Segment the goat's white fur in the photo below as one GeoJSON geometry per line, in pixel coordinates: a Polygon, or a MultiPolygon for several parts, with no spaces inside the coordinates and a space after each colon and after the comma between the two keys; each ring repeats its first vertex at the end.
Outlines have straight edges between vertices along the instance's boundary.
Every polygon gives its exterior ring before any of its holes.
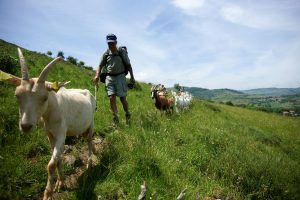
{"type": "Polygon", "coordinates": [[[193,97],[190,93],[186,92],[180,92],[179,96],[176,92],[172,92],[172,94],[175,98],[176,111],[178,112],[183,110],[188,109],[192,102],[193,98],[193,97]]]}
{"type": "Polygon", "coordinates": [[[93,96],[88,90],[60,88],[56,93],[48,87],[49,83],[45,81],[48,73],[52,66],[62,58],[57,58],[47,65],[41,74],[38,78],[29,79],[27,66],[24,66],[25,60],[20,49],[18,49],[22,72],[22,80],[20,77],[18,83],[19,85],[16,89],[15,94],[19,103],[20,123],[19,121],[20,129],[23,133],[28,133],[32,131],[41,117],[44,123],[44,127],[48,137],[52,150],[52,157],[48,164],[48,180],[44,195],[44,200],[52,198],[53,191],[60,188],[63,183],[61,164],[61,160],[60,158],[63,151],[66,135],[71,136],[84,135],[88,136],[89,155],[88,168],[91,164],[91,157],[93,148],[92,144],[93,124],[93,117],[96,106],[95,98],[93,96]],[[54,185],[54,173],[56,167],[58,171],[57,181],[54,185]]]}

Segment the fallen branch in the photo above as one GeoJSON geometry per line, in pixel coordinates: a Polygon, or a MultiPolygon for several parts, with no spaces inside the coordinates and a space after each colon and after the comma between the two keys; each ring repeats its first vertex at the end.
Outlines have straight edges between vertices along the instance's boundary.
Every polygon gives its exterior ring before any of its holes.
{"type": "Polygon", "coordinates": [[[149,199],[152,200],[156,199],[156,192],[155,192],[152,194],[151,195],[149,199]]]}
{"type": "Polygon", "coordinates": [[[177,198],[176,200],[180,200],[184,198],[186,190],[188,189],[186,188],[182,191],[181,192],[177,198]]]}
{"type": "Polygon", "coordinates": [[[138,197],[138,200],[145,200],[146,196],[146,185],[145,180],[142,186],[141,184],[141,192],[138,197]]]}

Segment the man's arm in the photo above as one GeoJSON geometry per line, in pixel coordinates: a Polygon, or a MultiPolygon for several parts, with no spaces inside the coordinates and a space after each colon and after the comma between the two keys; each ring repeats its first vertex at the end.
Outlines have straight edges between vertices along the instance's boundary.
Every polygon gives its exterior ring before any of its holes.
{"type": "Polygon", "coordinates": [[[94,78],[93,79],[94,84],[97,84],[99,81],[101,72],[104,66],[106,65],[104,59],[104,55],[103,55],[100,63],[98,67],[98,70],[97,70],[94,78]]]}
{"type": "Polygon", "coordinates": [[[133,73],[132,67],[130,63],[128,66],[128,70],[130,74],[130,79],[133,84],[135,83],[135,79],[133,73]]]}
{"type": "Polygon", "coordinates": [[[104,66],[105,65],[101,65],[101,63],[98,67],[98,70],[96,72],[96,76],[94,76],[99,78],[102,70],[104,66]]]}
{"type": "Polygon", "coordinates": [[[130,79],[133,84],[135,83],[135,79],[133,73],[132,67],[130,61],[130,60],[127,53],[124,49],[121,49],[121,55],[122,53],[121,57],[124,65],[126,64],[129,72],[130,74],[130,79]],[[125,57],[125,61],[124,59],[125,57]]]}

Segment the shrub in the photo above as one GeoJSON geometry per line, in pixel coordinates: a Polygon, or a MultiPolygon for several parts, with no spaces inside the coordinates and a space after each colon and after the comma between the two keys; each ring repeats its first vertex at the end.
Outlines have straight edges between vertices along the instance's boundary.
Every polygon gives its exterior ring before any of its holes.
{"type": "Polygon", "coordinates": [[[47,55],[50,56],[52,55],[52,52],[51,51],[47,51],[47,55]]]}
{"type": "Polygon", "coordinates": [[[0,70],[4,71],[11,74],[15,75],[17,71],[18,62],[17,59],[14,58],[6,54],[2,54],[1,56],[0,54],[0,70]]]}
{"type": "Polygon", "coordinates": [[[60,51],[59,51],[57,55],[58,58],[60,56],[64,58],[64,52],[60,51]]]}
{"type": "Polygon", "coordinates": [[[89,70],[93,70],[93,67],[89,66],[84,66],[84,68],[89,70]]]}
{"type": "Polygon", "coordinates": [[[234,106],[234,105],[231,101],[227,101],[225,104],[230,106],[234,106]]]}
{"type": "Polygon", "coordinates": [[[77,59],[71,56],[67,57],[67,60],[71,63],[75,65],[77,65],[77,59]]]}
{"type": "Polygon", "coordinates": [[[79,61],[78,64],[79,67],[84,67],[84,63],[85,64],[83,61],[79,61]]]}

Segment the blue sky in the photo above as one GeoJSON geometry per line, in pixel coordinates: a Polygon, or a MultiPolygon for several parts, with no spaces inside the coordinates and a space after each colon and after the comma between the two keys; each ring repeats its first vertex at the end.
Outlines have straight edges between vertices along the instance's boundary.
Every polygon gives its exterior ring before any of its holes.
{"type": "Polygon", "coordinates": [[[105,37],[108,33],[115,33],[118,38],[118,44],[127,46],[136,79],[140,81],[164,84],[171,87],[176,83],[186,86],[192,86],[213,89],[219,88],[246,89],[269,87],[300,87],[300,0],[223,0],[150,0],[146,1],[132,0],[53,0],[49,1],[33,0],[0,0],[0,38],[28,49],[41,52],[51,51],[56,55],[58,51],[63,51],[66,56],[72,56],[82,61],[96,69],[99,63],[101,54],[107,49],[105,37]]]}

